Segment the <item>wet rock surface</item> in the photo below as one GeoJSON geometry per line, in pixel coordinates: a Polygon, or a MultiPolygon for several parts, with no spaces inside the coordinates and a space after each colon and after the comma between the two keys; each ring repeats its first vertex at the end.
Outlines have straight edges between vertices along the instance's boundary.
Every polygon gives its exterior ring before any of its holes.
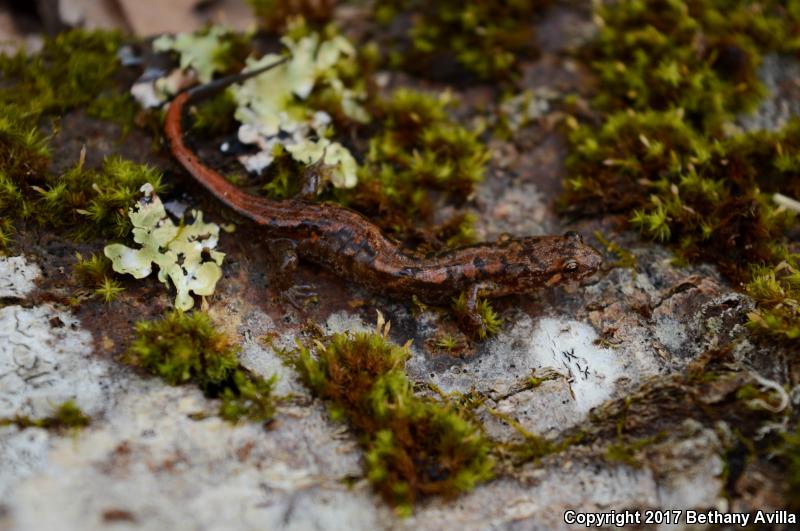
{"type": "MultiPolygon", "coordinates": [[[[565,509],[606,510],[639,507],[676,508],[780,508],[780,479],[769,465],[754,463],[734,481],[735,500],[726,499],[726,449],[739,418],[727,398],[753,379],[750,370],[783,384],[787,379],[784,353],[755,344],[744,325],[753,302],[706,265],[677,267],[669,250],[641,242],[636,234],[616,232],[614,217],[590,221],[560,218],[554,206],[564,174],[565,141],[552,123],[558,111],[551,109],[518,132],[518,139],[495,142],[489,174],[470,205],[479,214],[478,233],[488,240],[504,234],[527,235],[579,230],[593,245],[592,231],[599,230],[636,256],[636,268],[608,267],[588,285],[548,289],[531,296],[508,297],[495,305],[505,321],[498,335],[455,357],[432,348],[442,316],[344,284],[328,272],[304,263],[295,280],[315,285],[320,301],[299,311],[280,302],[267,263],[267,243],[245,223],[221,238],[220,247],[227,255],[218,289],[207,302],[213,321],[242,346],[240,357],[244,366],[265,376],[278,375],[277,393],[287,397],[272,424],[229,424],[214,416],[218,404],[190,386],[171,387],[119,363],[137,320],[161,315],[172,299],[154,279],[125,283],[126,297],[108,306],[94,299],[71,308],[69,274],[75,250],[99,249],[103,242],[72,244],[46,232],[21,229],[18,247],[24,255],[0,259],[0,415],[46,415],[55,404],[71,398],[91,417],[91,426],[77,433],[57,433],[38,428],[0,427],[0,529],[106,529],[123,524],[145,529],[561,529],[565,509]],[[520,433],[503,418],[516,420],[523,429],[554,442],[585,429],[585,442],[519,466],[456,500],[428,499],[408,519],[400,519],[371,491],[361,468],[363,456],[347,426],[330,421],[324,404],[312,398],[276,353],[277,347],[290,348],[308,320],[331,332],[371,328],[378,309],[393,323],[391,339],[401,344],[412,338],[412,356],[406,367],[412,381],[451,393],[477,393],[484,400],[474,413],[496,441],[518,441],[520,433]],[[699,420],[679,412],[658,423],[636,425],[636,435],[653,441],[633,451],[630,461],[609,458],[608,446],[617,443],[615,412],[634,397],[648,413],[658,416],[658,386],[681,378],[710,351],[728,351],[726,370],[733,375],[703,395],[707,404],[728,404],[718,413],[699,420]]],[[[81,145],[89,145],[87,164],[98,163],[105,154],[120,153],[161,166],[171,178],[181,175],[162,152],[155,155],[141,132],[120,145],[115,127],[71,114],[54,139],[54,152],[71,165],[81,145]]],[[[539,60],[524,67],[525,87],[559,93],[582,88],[588,80],[554,43],[539,60]]],[[[212,221],[233,220],[195,188],[177,186],[170,197],[204,209],[212,221]]],[[[741,127],[758,127],[791,111],[786,90],[741,127]]],[[[581,23],[572,36],[579,41],[592,31],[584,16],[556,11],[553,25],[581,23]]],[[[764,65],[769,86],[789,86],[777,76],[779,57],[764,65]]],[[[470,93],[460,98],[469,116],[470,93]]]]}

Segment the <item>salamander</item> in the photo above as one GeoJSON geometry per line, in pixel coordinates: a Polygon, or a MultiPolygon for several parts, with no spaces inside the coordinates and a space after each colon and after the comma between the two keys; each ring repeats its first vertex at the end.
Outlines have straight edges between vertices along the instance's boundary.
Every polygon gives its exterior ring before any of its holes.
{"type": "Polygon", "coordinates": [[[573,231],[563,235],[524,237],[481,243],[423,256],[405,252],[366,217],[346,207],[312,201],[307,195],[285,200],[273,200],[247,193],[226,180],[221,174],[203,163],[184,142],[182,120],[186,106],[211,96],[233,83],[250,78],[283,62],[279,61],[260,69],[223,78],[179,93],[170,104],[165,121],[165,134],[174,157],[195,180],[226,206],[262,228],[266,238],[286,243],[295,256],[285,263],[296,263],[297,257],[319,264],[344,279],[378,292],[408,297],[415,296],[424,303],[439,305],[448,304],[461,293],[466,293],[469,327],[482,328],[483,324],[477,310],[477,300],[530,292],[565,281],[578,281],[596,272],[601,264],[601,255],[573,231]]]}

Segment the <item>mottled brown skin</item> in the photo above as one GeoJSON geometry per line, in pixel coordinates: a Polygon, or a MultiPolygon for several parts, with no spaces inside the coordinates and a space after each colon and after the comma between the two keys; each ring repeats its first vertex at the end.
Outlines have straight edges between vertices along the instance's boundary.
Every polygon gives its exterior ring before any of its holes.
{"type": "Polygon", "coordinates": [[[569,280],[581,280],[597,271],[602,261],[599,253],[584,243],[577,233],[555,236],[528,237],[474,245],[425,256],[416,256],[405,253],[382,233],[379,228],[359,213],[337,205],[323,204],[303,199],[276,201],[248,194],[226,180],[217,172],[202,163],[183,141],[182,116],[186,105],[256,73],[252,72],[225,79],[179,94],[171,104],[166,117],[165,130],[173,155],[196,180],[227,206],[262,227],[267,238],[291,242],[300,257],[328,268],[339,276],[377,292],[419,297],[421,301],[432,304],[447,304],[462,292],[467,293],[467,303],[474,326],[483,326],[475,308],[478,297],[494,297],[531,292],[543,287],[569,280]]]}

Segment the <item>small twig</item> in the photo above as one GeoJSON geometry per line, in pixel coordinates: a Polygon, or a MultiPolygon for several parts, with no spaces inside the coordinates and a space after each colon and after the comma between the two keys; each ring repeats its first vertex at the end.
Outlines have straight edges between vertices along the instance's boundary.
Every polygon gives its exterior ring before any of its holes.
{"type": "Polygon", "coordinates": [[[783,207],[796,213],[800,213],[800,202],[794,199],[779,193],[775,193],[773,196],[773,201],[779,205],[783,207]]]}

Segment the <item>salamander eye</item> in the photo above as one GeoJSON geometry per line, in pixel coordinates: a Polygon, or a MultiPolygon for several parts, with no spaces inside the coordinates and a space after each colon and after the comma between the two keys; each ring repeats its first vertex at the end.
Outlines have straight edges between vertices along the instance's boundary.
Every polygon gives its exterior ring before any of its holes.
{"type": "Polygon", "coordinates": [[[577,271],[578,267],[578,265],[577,261],[573,260],[569,260],[564,263],[563,268],[564,272],[573,272],[577,271]]]}

